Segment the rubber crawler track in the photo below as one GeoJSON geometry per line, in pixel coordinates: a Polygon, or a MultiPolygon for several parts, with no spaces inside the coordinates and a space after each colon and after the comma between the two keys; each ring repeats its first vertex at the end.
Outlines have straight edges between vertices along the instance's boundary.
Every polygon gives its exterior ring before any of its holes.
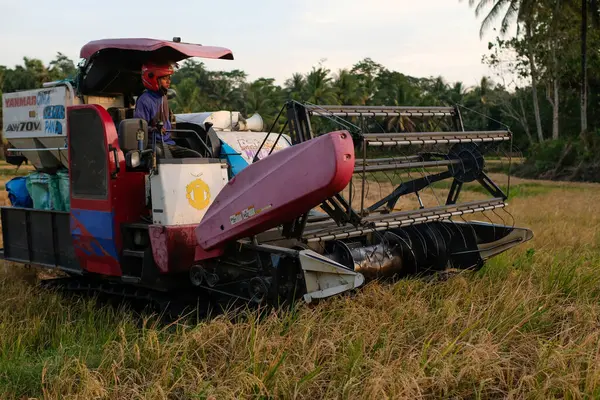
{"type": "Polygon", "coordinates": [[[239,306],[230,299],[226,299],[222,296],[215,296],[203,291],[193,290],[178,290],[174,292],[166,292],[114,282],[88,280],[77,277],[47,279],[40,281],[41,288],[58,292],[67,295],[78,295],[89,298],[96,297],[103,303],[107,302],[116,305],[127,305],[132,311],[158,313],[167,322],[185,315],[192,315],[200,319],[213,317],[234,306],[239,306]]]}

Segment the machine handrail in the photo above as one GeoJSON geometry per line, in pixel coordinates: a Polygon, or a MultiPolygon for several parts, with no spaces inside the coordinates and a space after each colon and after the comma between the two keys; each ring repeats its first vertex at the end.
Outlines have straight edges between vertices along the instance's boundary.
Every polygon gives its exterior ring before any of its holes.
{"type": "Polygon", "coordinates": [[[208,152],[210,156],[210,158],[214,158],[213,150],[208,147],[208,146],[205,142],[195,130],[187,129],[169,129],[171,130],[166,130],[166,132],[176,132],[174,133],[181,132],[194,133],[208,152]]]}

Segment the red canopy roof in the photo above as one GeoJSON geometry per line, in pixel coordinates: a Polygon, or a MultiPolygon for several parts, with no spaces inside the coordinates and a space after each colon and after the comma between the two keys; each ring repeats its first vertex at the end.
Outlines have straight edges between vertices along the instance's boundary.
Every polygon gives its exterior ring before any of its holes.
{"type": "Polygon", "coordinates": [[[88,43],[81,48],[80,55],[81,58],[88,59],[99,51],[110,49],[117,49],[148,52],[152,52],[161,49],[168,50],[173,56],[178,58],[178,60],[173,59],[174,62],[190,57],[196,57],[216,59],[234,59],[231,50],[222,47],[204,46],[198,44],[184,43],[169,41],[144,38],[125,38],[123,39],[106,39],[93,41],[88,43]]]}

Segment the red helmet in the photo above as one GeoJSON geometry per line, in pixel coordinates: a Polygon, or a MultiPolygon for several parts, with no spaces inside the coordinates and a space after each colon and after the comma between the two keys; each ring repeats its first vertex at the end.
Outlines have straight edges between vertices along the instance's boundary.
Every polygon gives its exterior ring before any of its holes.
{"type": "Polygon", "coordinates": [[[173,74],[174,70],[172,66],[168,64],[161,65],[152,63],[147,63],[142,66],[142,80],[144,87],[150,90],[154,91],[158,91],[159,87],[158,78],[164,76],[173,74]]]}

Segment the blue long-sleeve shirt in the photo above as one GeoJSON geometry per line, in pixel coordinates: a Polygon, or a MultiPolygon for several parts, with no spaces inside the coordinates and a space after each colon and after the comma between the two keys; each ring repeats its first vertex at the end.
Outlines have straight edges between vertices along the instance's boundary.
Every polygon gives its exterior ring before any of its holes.
{"type": "MultiPolygon", "coordinates": [[[[149,136],[148,140],[152,143],[153,138],[152,133],[156,139],[156,143],[161,143],[162,140],[166,144],[174,145],[175,143],[168,131],[162,136],[157,127],[150,127],[151,121],[154,117],[158,115],[160,109],[163,96],[160,92],[147,90],[138,97],[134,113],[134,118],[140,118],[146,120],[148,123],[148,130],[149,136]]],[[[164,124],[164,128],[167,130],[171,130],[171,124],[168,117],[164,124]]]]}

